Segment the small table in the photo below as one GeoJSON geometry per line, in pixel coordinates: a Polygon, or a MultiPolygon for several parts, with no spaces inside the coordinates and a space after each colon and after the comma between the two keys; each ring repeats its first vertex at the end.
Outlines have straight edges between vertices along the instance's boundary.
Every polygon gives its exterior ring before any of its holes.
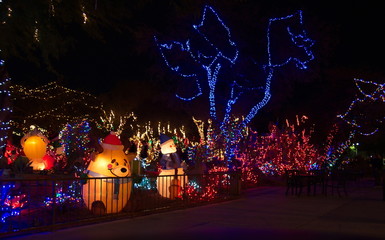
{"type": "Polygon", "coordinates": [[[322,174],[318,174],[311,172],[307,172],[309,173],[301,173],[295,176],[297,177],[301,187],[298,195],[300,195],[302,191],[302,187],[305,186],[307,187],[307,195],[310,195],[312,186],[313,186],[313,195],[315,195],[317,186],[319,183],[321,186],[322,192],[323,194],[325,190],[324,179],[324,175],[322,174]]]}

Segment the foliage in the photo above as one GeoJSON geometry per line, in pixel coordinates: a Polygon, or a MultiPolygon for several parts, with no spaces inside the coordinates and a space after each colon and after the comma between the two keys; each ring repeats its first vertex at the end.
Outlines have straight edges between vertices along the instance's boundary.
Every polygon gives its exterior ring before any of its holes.
{"type": "Polygon", "coordinates": [[[1,223],[5,223],[5,222],[8,217],[20,215],[20,211],[24,208],[27,202],[25,194],[21,194],[15,187],[15,184],[11,183],[7,183],[9,184],[4,184],[0,190],[0,221],[1,223]]]}
{"type": "Polygon", "coordinates": [[[8,160],[5,156],[1,155],[0,158],[0,169],[4,169],[9,168],[8,161],[8,160]]]}
{"type": "Polygon", "coordinates": [[[320,169],[323,164],[323,159],[319,151],[310,141],[311,135],[305,130],[296,131],[293,124],[281,130],[276,125],[272,124],[270,133],[264,136],[257,136],[255,142],[253,143],[256,148],[254,149],[256,156],[256,162],[260,170],[267,175],[282,175],[286,169],[297,169],[303,171],[308,171],[312,169],[320,169]]]}
{"type": "Polygon", "coordinates": [[[92,151],[94,150],[91,144],[90,135],[91,128],[89,124],[86,120],[79,121],[81,122],[68,123],[64,129],[60,133],[60,138],[62,142],[64,149],[66,161],[65,169],[72,172],[75,170],[82,172],[87,166],[89,161],[90,161],[89,157],[92,151]]]}
{"type": "Polygon", "coordinates": [[[20,155],[12,162],[11,167],[14,173],[26,173],[30,171],[30,166],[32,162],[26,157],[21,155],[20,155]]]}

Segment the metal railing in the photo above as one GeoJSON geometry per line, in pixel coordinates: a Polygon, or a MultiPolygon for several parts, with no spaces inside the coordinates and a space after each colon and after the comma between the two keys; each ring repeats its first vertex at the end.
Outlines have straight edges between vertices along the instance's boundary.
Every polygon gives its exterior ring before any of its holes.
{"type": "Polygon", "coordinates": [[[67,227],[137,216],[178,209],[232,199],[238,197],[241,191],[240,176],[236,173],[211,173],[200,175],[176,175],[154,176],[136,176],[124,178],[56,178],[52,176],[40,176],[36,179],[32,178],[27,179],[19,178],[0,179],[0,220],[1,224],[0,237],[16,235],[31,232],[47,231],[67,227]]]}

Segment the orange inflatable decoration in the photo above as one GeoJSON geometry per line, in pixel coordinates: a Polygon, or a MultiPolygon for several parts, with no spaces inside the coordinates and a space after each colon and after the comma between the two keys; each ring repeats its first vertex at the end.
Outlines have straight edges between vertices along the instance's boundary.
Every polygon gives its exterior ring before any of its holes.
{"type": "Polygon", "coordinates": [[[41,170],[45,169],[45,166],[43,158],[45,156],[47,148],[48,140],[46,137],[36,130],[34,130],[24,136],[21,140],[21,144],[23,148],[23,150],[27,158],[31,161],[31,165],[29,166],[32,166],[34,170],[41,170]]]}
{"type": "Polygon", "coordinates": [[[119,138],[113,132],[104,139],[102,144],[103,152],[97,155],[94,160],[91,161],[87,169],[87,174],[90,179],[88,179],[86,184],[83,185],[83,199],[88,208],[95,214],[116,213],[121,211],[126,205],[131,195],[132,183],[130,176],[131,176],[131,163],[135,155],[126,155],[123,151],[123,146],[119,138]]]}

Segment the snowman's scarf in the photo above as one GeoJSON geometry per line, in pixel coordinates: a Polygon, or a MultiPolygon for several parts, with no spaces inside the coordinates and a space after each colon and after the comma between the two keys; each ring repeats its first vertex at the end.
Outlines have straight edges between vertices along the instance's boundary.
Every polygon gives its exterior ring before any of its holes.
{"type": "Polygon", "coordinates": [[[113,198],[117,200],[118,200],[119,190],[120,184],[122,184],[127,183],[131,181],[131,178],[127,177],[122,178],[118,177],[113,177],[97,173],[90,170],[88,170],[87,174],[92,177],[99,178],[106,178],[102,181],[109,183],[113,183],[114,188],[113,192],[114,194],[113,198]]]}

